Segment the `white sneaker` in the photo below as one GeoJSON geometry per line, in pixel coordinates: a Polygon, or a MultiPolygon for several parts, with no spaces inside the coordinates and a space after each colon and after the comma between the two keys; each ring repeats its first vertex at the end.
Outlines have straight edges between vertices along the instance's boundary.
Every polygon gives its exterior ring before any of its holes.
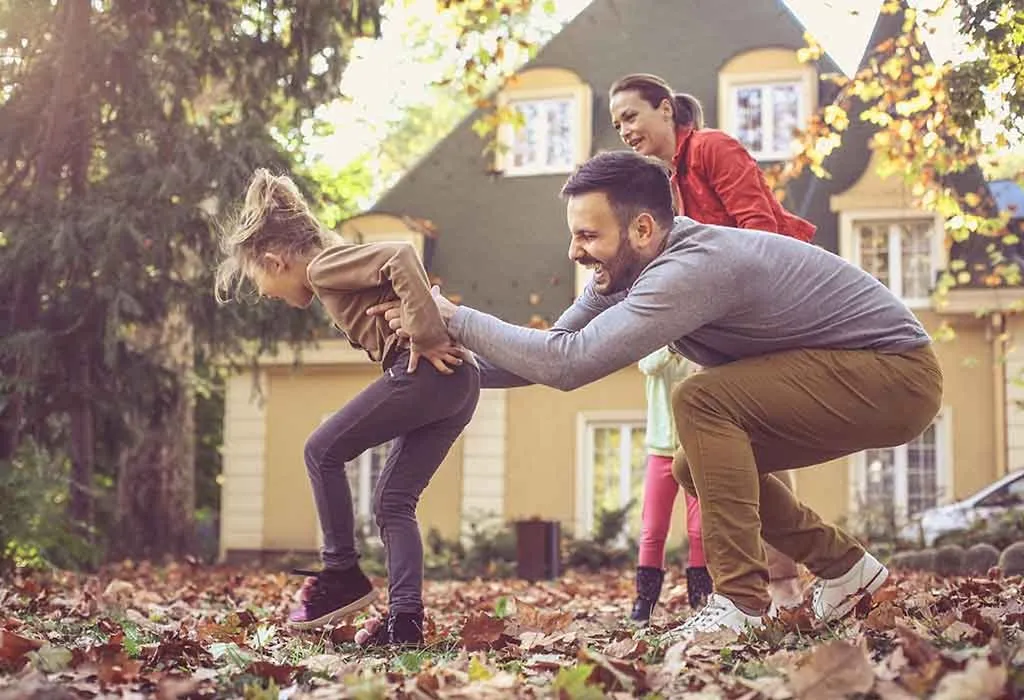
{"type": "Polygon", "coordinates": [[[741,610],[729,599],[713,592],[708,598],[705,606],[679,626],[669,630],[662,636],[662,643],[668,645],[685,640],[691,640],[699,633],[714,632],[725,629],[740,633],[751,627],[759,627],[763,624],[761,616],[748,615],[741,610]]]}
{"type": "Polygon", "coordinates": [[[863,557],[843,576],[833,579],[820,579],[814,591],[812,602],[812,610],[818,619],[825,622],[842,618],[852,610],[863,596],[873,594],[882,587],[888,576],[888,569],[869,553],[865,553],[863,557]]]}

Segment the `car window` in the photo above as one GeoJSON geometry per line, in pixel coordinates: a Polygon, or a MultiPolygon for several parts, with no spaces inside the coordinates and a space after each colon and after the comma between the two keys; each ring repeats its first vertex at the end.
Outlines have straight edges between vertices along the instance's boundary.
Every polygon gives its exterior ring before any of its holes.
{"type": "Polygon", "coordinates": [[[980,506],[989,507],[997,506],[1006,507],[1011,507],[1024,505],[1024,478],[1020,478],[1012,482],[991,493],[979,503],[980,506]]]}

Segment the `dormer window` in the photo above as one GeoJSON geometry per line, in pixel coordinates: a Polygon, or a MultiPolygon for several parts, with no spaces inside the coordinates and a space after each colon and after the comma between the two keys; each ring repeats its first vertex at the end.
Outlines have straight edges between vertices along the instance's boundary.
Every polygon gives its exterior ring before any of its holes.
{"type": "Polygon", "coordinates": [[[809,111],[802,98],[802,84],[798,81],[781,81],[768,83],[737,84],[732,87],[730,93],[730,121],[725,130],[735,136],[751,153],[758,160],[782,160],[792,155],[794,132],[805,124],[809,111]]]}
{"type": "Polygon", "coordinates": [[[806,127],[817,100],[816,71],[812,66],[800,63],[794,51],[786,49],[757,49],[733,57],[720,69],[718,103],[719,123],[718,127],[738,139],[757,161],[775,161],[789,159],[795,152],[795,132],[806,127]]]}
{"type": "Polygon", "coordinates": [[[590,88],[573,73],[562,69],[538,68],[517,75],[514,83],[505,89],[499,97],[499,105],[514,109],[518,116],[517,121],[503,123],[499,129],[495,168],[507,176],[522,176],[552,174],[567,174],[590,156],[591,140],[592,96],[590,88]]]}

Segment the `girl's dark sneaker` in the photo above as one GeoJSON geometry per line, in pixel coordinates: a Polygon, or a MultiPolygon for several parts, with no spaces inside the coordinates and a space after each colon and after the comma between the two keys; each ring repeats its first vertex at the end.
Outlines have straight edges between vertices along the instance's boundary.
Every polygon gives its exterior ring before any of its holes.
{"type": "Polygon", "coordinates": [[[291,612],[288,619],[288,625],[295,629],[311,629],[326,625],[366,608],[374,602],[376,594],[372,584],[359,567],[356,565],[347,569],[326,569],[319,571],[296,569],[292,573],[308,576],[302,590],[300,606],[291,612]]]}
{"type": "Polygon", "coordinates": [[[424,645],[423,628],[423,613],[414,613],[389,612],[381,621],[376,629],[360,646],[365,647],[383,647],[387,646],[410,647],[420,647],[424,645]]]}

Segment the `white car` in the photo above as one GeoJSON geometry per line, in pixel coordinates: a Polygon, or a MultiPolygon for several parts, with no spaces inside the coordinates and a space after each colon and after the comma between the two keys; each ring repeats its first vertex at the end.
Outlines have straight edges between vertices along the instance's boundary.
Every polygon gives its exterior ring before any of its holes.
{"type": "Polygon", "coordinates": [[[924,547],[933,547],[941,543],[945,537],[969,530],[985,521],[997,520],[1006,513],[1017,510],[1024,512],[1024,469],[1009,474],[960,501],[928,509],[916,514],[900,532],[901,539],[917,543],[922,542],[924,547]]]}

